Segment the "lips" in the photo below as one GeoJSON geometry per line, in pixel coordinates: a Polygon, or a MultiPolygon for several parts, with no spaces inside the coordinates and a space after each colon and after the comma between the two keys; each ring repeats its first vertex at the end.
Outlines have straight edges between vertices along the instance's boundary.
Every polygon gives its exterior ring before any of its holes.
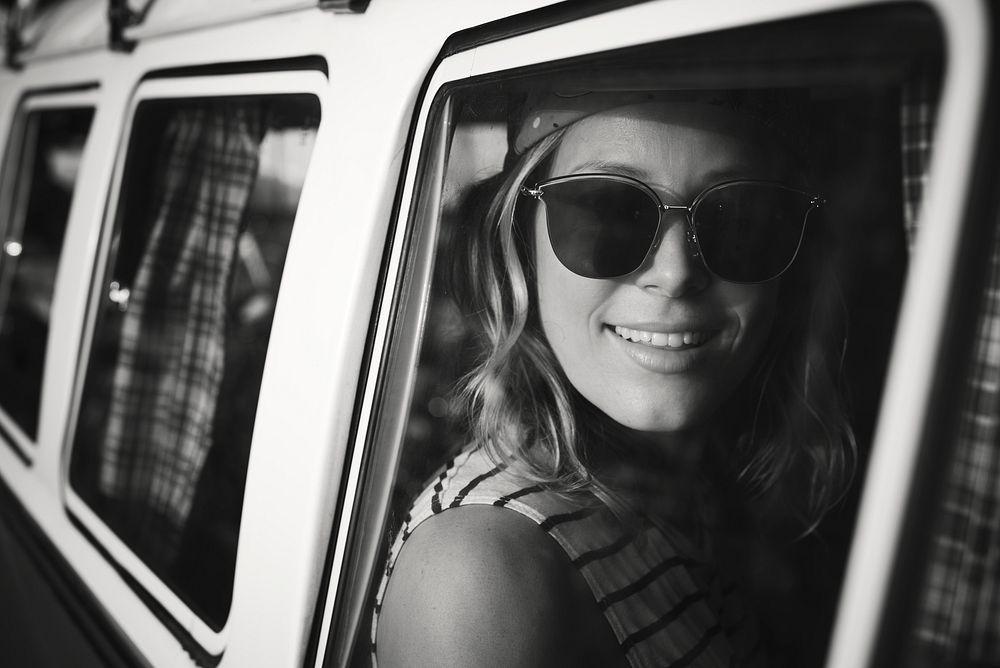
{"type": "Polygon", "coordinates": [[[657,331],[629,328],[617,324],[613,329],[616,335],[625,340],[654,348],[669,349],[679,349],[695,348],[704,344],[711,337],[711,332],[694,330],[666,331],[657,331]]]}

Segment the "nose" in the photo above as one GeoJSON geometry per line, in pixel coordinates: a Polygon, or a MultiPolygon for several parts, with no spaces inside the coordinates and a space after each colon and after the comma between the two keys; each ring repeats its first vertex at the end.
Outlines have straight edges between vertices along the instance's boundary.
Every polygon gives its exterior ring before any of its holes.
{"type": "Polygon", "coordinates": [[[641,267],[633,276],[636,283],[642,288],[660,293],[665,296],[675,298],[696,293],[706,288],[711,281],[711,277],[688,238],[688,222],[684,213],[672,212],[664,212],[664,218],[661,223],[660,236],[641,267]]]}

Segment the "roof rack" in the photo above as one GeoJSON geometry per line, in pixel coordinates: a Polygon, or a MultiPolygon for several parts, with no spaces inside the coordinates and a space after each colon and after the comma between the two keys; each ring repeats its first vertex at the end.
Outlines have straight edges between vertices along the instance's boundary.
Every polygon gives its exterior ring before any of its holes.
{"type": "Polygon", "coordinates": [[[370,3],[370,0],[319,0],[319,8],[328,9],[336,13],[364,13],[370,3]]]}
{"type": "Polygon", "coordinates": [[[19,70],[23,66],[19,59],[20,52],[24,49],[24,28],[30,15],[35,10],[36,0],[17,0],[10,8],[4,32],[4,65],[12,70],[19,70]]]}
{"type": "Polygon", "coordinates": [[[145,18],[154,0],[145,0],[141,3],[141,7],[137,9],[127,0],[108,0],[109,47],[112,51],[129,52],[135,47],[135,41],[125,38],[125,29],[141,24],[145,18]]]}

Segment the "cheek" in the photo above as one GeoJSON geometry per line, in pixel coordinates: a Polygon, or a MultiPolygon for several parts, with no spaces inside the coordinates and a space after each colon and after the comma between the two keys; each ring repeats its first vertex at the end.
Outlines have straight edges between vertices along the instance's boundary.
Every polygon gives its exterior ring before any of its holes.
{"type": "Polygon", "coordinates": [[[575,333],[580,331],[586,318],[590,297],[586,284],[587,280],[577,276],[565,269],[552,252],[546,232],[545,225],[541,224],[536,225],[535,242],[535,287],[540,319],[543,330],[550,343],[554,347],[570,343],[575,333]]]}
{"type": "Polygon", "coordinates": [[[593,356],[586,352],[601,335],[600,310],[615,287],[606,282],[584,278],[572,273],[561,264],[552,251],[547,235],[543,220],[537,222],[534,236],[535,246],[535,287],[540,323],[545,337],[565,372],[572,380],[579,376],[572,367],[578,361],[593,356]]]}
{"type": "Polygon", "coordinates": [[[739,322],[739,328],[735,339],[732,343],[734,359],[740,372],[745,373],[759,358],[771,335],[777,311],[779,281],[772,281],[768,283],[753,285],[745,285],[723,284],[720,290],[723,294],[723,298],[730,306],[731,311],[739,322]]]}

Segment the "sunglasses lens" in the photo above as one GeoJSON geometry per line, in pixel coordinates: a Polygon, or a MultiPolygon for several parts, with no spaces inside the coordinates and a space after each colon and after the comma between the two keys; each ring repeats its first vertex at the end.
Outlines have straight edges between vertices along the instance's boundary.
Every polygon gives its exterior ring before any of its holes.
{"type": "Polygon", "coordinates": [[[637,269],[642,263],[655,238],[659,217],[658,205],[643,189],[625,182],[604,178],[581,178],[544,185],[542,197],[550,241],[555,254],[562,264],[572,272],[588,278],[608,278],[626,275],[637,269]]]}
{"type": "Polygon", "coordinates": [[[775,185],[763,183],[735,183],[720,186],[707,192],[698,203],[693,214],[700,249],[706,264],[713,273],[724,280],[738,282],[761,282],[777,277],[790,265],[798,251],[806,218],[813,205],[811,196],[775,185]]]}

